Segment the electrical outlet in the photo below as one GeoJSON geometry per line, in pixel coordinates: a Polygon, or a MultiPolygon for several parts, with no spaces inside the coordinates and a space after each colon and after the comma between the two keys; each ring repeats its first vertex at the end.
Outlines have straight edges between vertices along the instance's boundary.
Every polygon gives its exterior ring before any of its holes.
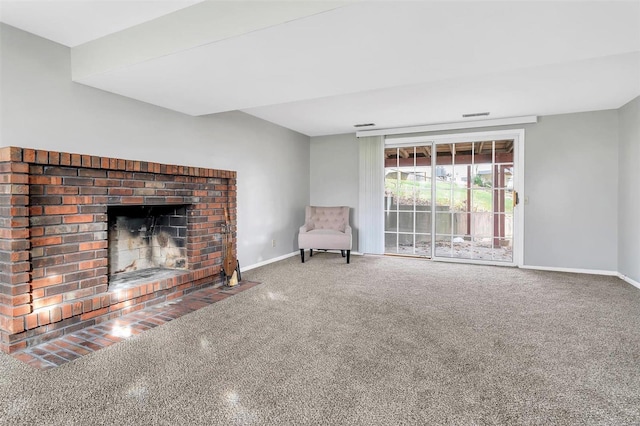
{"type": "Polygon", "coordinates": [[[276,241],[274,238],[272,241],[272,247],[274,247],[275,249],[276,245],[276,241]]]}

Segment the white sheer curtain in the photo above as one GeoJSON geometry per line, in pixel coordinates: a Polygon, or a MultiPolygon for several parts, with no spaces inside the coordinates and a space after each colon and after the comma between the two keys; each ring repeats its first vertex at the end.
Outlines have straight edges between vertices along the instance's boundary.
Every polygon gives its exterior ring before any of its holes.
{"type": "Polygon", "coordinates": [[[383,212],[384,190],[384,136],[359,137],[359,228],[358,251],[362,253],[379,254],[384,254],[384,217],[383,212]]]}

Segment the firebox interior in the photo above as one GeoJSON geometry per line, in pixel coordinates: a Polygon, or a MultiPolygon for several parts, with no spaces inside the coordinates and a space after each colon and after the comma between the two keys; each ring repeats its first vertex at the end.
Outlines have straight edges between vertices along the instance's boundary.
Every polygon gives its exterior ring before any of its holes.
{"type": "Polygon", "coordinates": [[[183,270],[187,268],[187,254],[186,250],[187,228],[187,205],[147,205],[121,206],[108,207],[108,261],[110,289],[115,285],[122,286],[127,280],[136,281],[142,278],[149,279],[150,275],[157,278],[167,274],[167,270],[183,270]]]}

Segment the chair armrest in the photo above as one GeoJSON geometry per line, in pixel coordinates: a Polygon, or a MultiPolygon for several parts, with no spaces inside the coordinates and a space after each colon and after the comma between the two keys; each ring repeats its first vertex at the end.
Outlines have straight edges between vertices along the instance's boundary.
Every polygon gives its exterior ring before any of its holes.
{"type": "Polygon", "coordinates": [[[299,228],[299,232],[301,233],[305,233],[308,232],[307,226],[306,224],[304,225],[299,228]]]}
{"type": "Polygon", "coordinates": [[[347,225],[346,225],[344,233],[348,235],[351,235],[352,234],[352,230],[351,226],[347,225]]]}

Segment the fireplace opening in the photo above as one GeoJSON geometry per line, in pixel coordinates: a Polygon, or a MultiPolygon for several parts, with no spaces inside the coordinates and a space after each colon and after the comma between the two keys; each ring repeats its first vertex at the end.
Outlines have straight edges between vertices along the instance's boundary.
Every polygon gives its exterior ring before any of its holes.
{"type": "Polygon", "coordinates": [[[187,205],[138,205],[134,206],[108,206],[108,251],[109,289],[128,287],[141,283],[175,276],[187,269],[187,253],[186,249],[187,229],[187,205]]]}

